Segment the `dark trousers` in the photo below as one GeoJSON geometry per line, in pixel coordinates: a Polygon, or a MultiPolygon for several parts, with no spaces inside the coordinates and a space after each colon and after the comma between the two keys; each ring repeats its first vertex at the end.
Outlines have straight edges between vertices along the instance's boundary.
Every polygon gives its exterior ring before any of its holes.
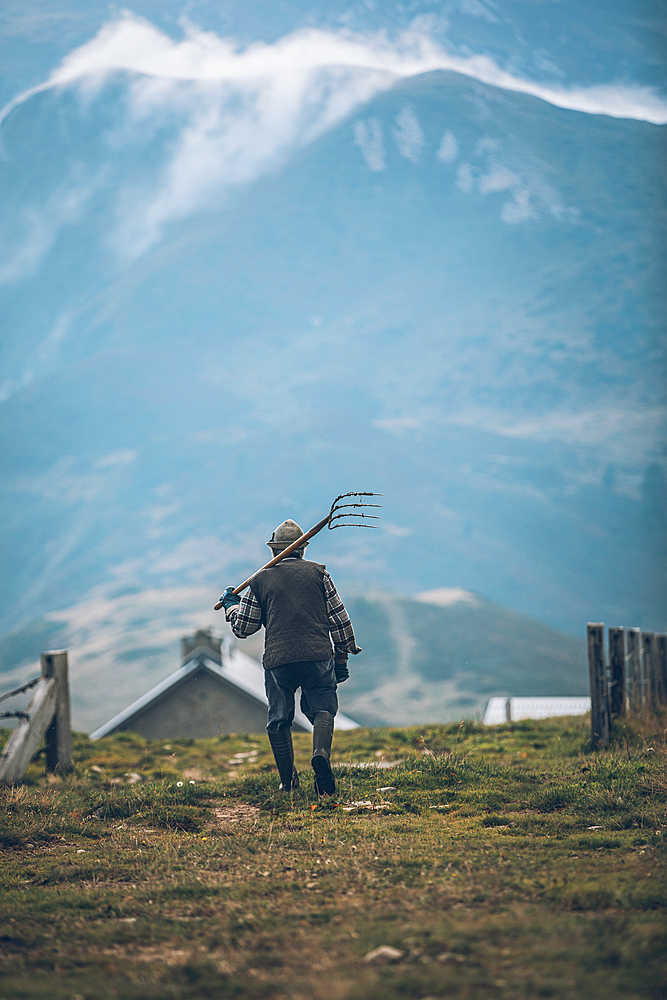
{"type": "Polygon", "coordinates": [[[301,687],[300,708],[312,724],[317,713],[323,711],[336,715],[338,708],[333,656],[326,660],[289,663],[265,671],[265,688],[268,700],[268,713],[267,732],[274,733],[281,732],[291,727],[294,718],[295,706],[295,691],[301,687]]]}

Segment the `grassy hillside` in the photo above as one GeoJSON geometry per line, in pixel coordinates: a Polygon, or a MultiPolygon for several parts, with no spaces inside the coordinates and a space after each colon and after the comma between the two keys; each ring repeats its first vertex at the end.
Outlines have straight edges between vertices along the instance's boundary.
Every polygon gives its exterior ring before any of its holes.
{"type": "MultiPolygon", "coordinates": [[[[340,689],[341,709],[365,725],[410,725],[481,717],[490,695],[574,695],[587,693],[585,642],[475,596],[444,607],[377,591],[363,596],[344,594],[363,653],[351,661],[351,680],[340,689]]],[[[123,591],[114,595],[91,594],[86,602],[23,625],[0,638],[0,667],[3,690],[16,686],[33,674],[41,650],[62,646],[69,649],[73,718],[75,727],[91,732],[181,666],[179,638],[201,627],[223,628],[225,622],[211,607],[217,594],[204,587],[181,587],[168,590],[123,591]]],[[[262,632],[241,644],[241,648],[260,659],[263,642],[262,632]]]]}
{"type": "Polygon", "coordinates": [[[281,797],[266,738],[238,735],[205,741],[148,742],[129,733],[96,742],[77,736],[74,775],[46,779],[36,761],[24,786],[2,789],[1,996],[27,1000],[111,999],[168,1000],[288,997],[293,1000],[403,1000],[407,998],[662,998],[667,950],[666,922],[667,756],[660,735],[665,719],[648,728],[622,731],[610,752],[588,753],[586,719],[559,719],[490,728],[472,725],[353,731],[336,736],[338,797],[318,804],[309,785],[307,735],[295,737],[303,789],[281,797]],[[354,766],[368,761],[395,765],[387,768],[354,766]]]}

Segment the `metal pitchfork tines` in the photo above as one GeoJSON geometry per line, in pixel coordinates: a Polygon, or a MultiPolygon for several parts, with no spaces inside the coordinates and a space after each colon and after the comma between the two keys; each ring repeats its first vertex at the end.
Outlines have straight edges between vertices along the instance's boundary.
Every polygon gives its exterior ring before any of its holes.
{"type": "MultiPolygon", "coordinates": [[[[359,497],[382,496],[383,494],[368,492],[353,492],[338,496],[333,503],[327,521],[328,528],[332,530],[339,527],[350,526],[369,528],[376,528],[377,526],[363,523],[359,523],[344,521],[340,524],[332,524],[333,521],[356,517],[371,519],[381,519],[376,515],[367,514],[362,511],[360,512],[358,508],[370,507],[381,508],[381,504],[368,503],[364,501],[344,504],[338,502],[349,497],[359,497]],[[344,508],[354,508],[354,510],[348,513],[338,513],[344,508]]],[[[315,529],[311,529],[312,533],[316,533],[315,529]]],[[[316,526],[318,531],[320,526],[316,526]]]]}
{"type": "MultiPolygon", "coordinates": [[[[262,570],[273,566],[297,549],[326,527],[331,530],[341,527],[353,527],[374,528],[378,526],[344,519],[348,518],[379,519],[379,516],[366,513],[360,508],[381,508],[380,504],[370,503],[363,500],[347,503],[339,503],[348,498],[357,497],[361,498],[379,496],[384,494],[370,492],[351,492],[338,496],[334,501],[329,512],[325,517],[266,564],[254,573],[245,581],[233,590],[236,596],[246,589],[253,578],[262,570]],[[344,508],[352,509],[343,513],[344,508]],[[334,524],[334,520],[341,523],[334,524]]],[[[222,600],[214,605],[214,610],[219,610],[223,607],[222,600]]]]}

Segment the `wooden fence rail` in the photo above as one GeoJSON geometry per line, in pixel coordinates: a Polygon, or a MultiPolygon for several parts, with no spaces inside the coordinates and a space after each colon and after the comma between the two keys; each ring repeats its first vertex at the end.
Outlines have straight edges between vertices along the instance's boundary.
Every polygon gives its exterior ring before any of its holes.
{"type": "Polygon", "coordinates": [[[610,627],[609,632],[609,666],[606,662],[604,644],[604,625],[600,623],[587,623],[588,664],[591,699],[591,735],[593,746],[599,747],[608,745],[612,720],[629,713],[653,712],[667,706],[667,634],[643,633],[637,628],[610,627]]]}
{"type": "Polygon", "coordinates": [[[0,757],[0,782],[13,783],[22,781],[32,758],[46,737],[46,765],[49,770],[60,773],[70,769],[72,765],[72,751],[68,673],[68,657],[66,649],[46,652],[41,655],[41,675],[36,686],[34,696],[25,711],[14,713],[18,721],[0,757]]]}

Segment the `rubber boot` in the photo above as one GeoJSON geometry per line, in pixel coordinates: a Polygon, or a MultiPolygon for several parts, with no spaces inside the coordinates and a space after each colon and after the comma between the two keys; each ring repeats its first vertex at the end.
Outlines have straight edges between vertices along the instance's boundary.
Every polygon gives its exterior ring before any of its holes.
{"type": "Polygon", "coordinates": [[[335,781],[330,762],[330,755],[334,724],[334,716],[327,712],[322,711],[315,714],[313,733],[313,754],[311,762],[315,775],[315,791],[320,795],[335,795],[335,781]]]}
{"type": "Polygon", "coordinates": [[[298,790],[299,786],[298,774],[294,766],[294,759],[291,728],[278,733],[268,733],[269,740],[271,745],[281,781],[280,791],[298,790]]]}

